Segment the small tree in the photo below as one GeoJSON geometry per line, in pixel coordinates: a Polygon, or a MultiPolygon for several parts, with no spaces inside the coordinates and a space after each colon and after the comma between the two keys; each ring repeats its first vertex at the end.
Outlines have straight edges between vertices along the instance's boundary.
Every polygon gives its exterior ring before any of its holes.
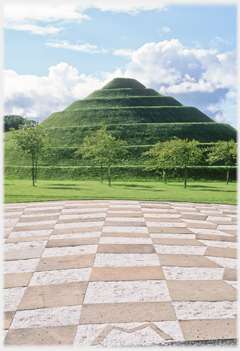
{"type": "Polygon", "coordinates": [[[102,164],[106,163],[108,167],[108,185],[111,186],[111,177],[110,170],[111,164],[115,163],[117,160],[122,159],[127,152],[125,148],[127,144],[126,142],[119,139],[117,140],[110,134],[112,133],[106,131],[106,125],[100,129],[96,131],[91,133],[90,135],[85,138],[81,148],[75,152],[75,157],[81,154],[83,158],[90,159],[92,162],[101,164],[101,182],[103,181],[102,168],[102,164]]]}
{"type": "Polygon", "coordinates": [[[206,149],[210,151],[207,155],[207,159],[206,160],[209,164],[213,164],[219,161],[223,161],[226,167],[226,182],[228,185],[229,179],[229,175],[231,167],[236,164],[237,150],[237,143],[233,140],[229,140],[231,141],[218,141],[213,147],[206,149]]]}
{"type": "Polygon", "coordinates": [[[13,136],[13,140],[16,146],[16,149],[19,154],[23,156],[27,156],[31,158],[32,166],[32,175],[33,187],[37,179],[37,170],[38,162],[39,158],[45,156],[49,152],[49,148],[50,144],[45,130],[37,123],[33,125],[32,121],[24,120],[24,125],[19,126],[19,130],[15,131],[13,128],[10,130],[14,131],[13,136]]]}
{"type": "Polygon", "coordinates": [[[163,182],[166,183],[166,170],[168,158],[168,156],[166,152],[167,151],[164,147],[164,143],[158,142],[148,151],[143,153],[142,154],[143,157],[148,157],[146,161],[144,162],[146,166],[145,170],[156,170],[156,173],[158,173],[159,169],[162,169],[163,182]]]}
{"type": "Polygon", "coordinates": [[[203,153],[203,150],[198,146],[199,142],[194,140],[190,141],[187,139],[182,140],[176,137],[175,136],[172,140],[161,143],[157,143],[148,153],[151,158],[153,154],[152,163],[153,166],[155,161],[155,169],[158,169],[160,167],[164,170],[178,167],[185,169],[184,176],[184,189],[187,184],[187,167],[194,164],[199,163],[203,153]]]}

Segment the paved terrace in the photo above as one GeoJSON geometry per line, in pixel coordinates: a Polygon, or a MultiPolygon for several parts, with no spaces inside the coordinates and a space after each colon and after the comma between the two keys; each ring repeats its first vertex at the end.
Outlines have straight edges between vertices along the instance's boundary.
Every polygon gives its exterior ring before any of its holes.
{"type": "Polygon", "coordinates": [[[236,206],[224,205],[168,202],[120,201],[71,201],[5,204],[5,261],[4,265],[5,283],[5,345],[70,345],[74,347],[101,346],[107,347],[140,345],[144,346],[164,344],[175,342],[236,338],[236,283],[236,249],[237,245],[236,206]]]}

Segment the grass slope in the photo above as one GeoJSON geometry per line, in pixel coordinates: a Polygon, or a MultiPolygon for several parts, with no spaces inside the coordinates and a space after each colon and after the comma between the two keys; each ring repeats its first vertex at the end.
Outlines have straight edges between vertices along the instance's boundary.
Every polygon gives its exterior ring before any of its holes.
{"type": "Polygon", "coordinates": [[[237,197],[236,186],[234,183],[227,185],[224,183],[202,183],[200,182],[188,183],[187,188],[183,189],[183,183],[171,183],[165,184],[158,182],[131,182],[123,183],[122,181],[113,183],[112,187],[108,187],[107,182],[101,183],[98,181],[59,181],[42,180],[37,182],[35,188],[31,184],[31,180],[5,180],[4,187],[4,203],[44,201],[67,200],[113,199],[126,200],[166,201],[178,201],[200,203],[207,203],[236,204],[237,197]]]}

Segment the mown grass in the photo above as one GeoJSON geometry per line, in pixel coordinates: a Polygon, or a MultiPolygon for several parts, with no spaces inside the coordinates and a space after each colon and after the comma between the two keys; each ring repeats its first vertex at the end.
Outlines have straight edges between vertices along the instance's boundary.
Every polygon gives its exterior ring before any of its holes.
{"type": "Polygon", "coordinates": [[[127,182],[119,181],[113,182],[111,187],[108,186],[107,182],[93,181],[49,180],[41,180],[37,181],[36,186],[32,186],[31,180],[4,180],[4,203],[33,202],[44,201],[67,200],[113,199],[128,200],[163,201],[178,201],[185,202],[208,203],[233,204],[237,204],[237,184],[233,183],[215,182],[211,183],[197,182],[189,182],[186,189],[183,188],[183,183],[170,182],[167,184],[160,182],[127,182]]]}

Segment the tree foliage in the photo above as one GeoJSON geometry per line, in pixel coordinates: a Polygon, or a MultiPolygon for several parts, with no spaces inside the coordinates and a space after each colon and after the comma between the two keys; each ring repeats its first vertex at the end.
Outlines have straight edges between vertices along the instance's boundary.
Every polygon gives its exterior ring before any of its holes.
{"type": "Polygon", "coordinates": [[[89,136],[85,137],[84,141],[81,148],[75,152],[75,156],[82,155],[83,159],[84,158],[90,159],[92,162],[101,164],[101,183],[103,178],[102,175],[102,165],[107,163],[108,169],[108,179],[109,177],[108,185],[111,186],[111,180],[110,169],[111,165],[124,157],[127,152],[125,148],[128,144],[126,142],[116,138],[112,136],[112,134],[108,131],[106,126],[105,126],[94,132],[92,132],[89,136]]]}
{"type": "Polygon", "coordinates": [[[159,142],[152,147],[148,152],[143,153],[143,156],[148,156],[149,158],[145,163],[148,169],[155,169],[157,170],[161,168],[164,170],[178,167],[185,169],[184,186],[186,188],[187,180],[187,167],[195,165],[200,163],[202,157],[203,151],[199,146],[199,142],[195,140],[190,141],[187,139],[183,140],[175,137],[171,140],[161,143],[159,142]]]}
{"type": "Polygon", "coordinates": [[[19,130],[14,131],[14,128],[10,129],[15,132],[13,134],[13,141],[16,147],[16,151],[18,152],[20,156],[26,156],[31,158],[32,164],[32,179],[34,186],[37,178],[37,167],[39,158],[45,156],[49,153],[49,149],[50,145],[49,140],[47,137],[46,130],[37,123],[33,125],[32,121],[25,119],[24,124],[19,126],[19,130]]]}
{"type": "Polygon", "coordinates": [[[229,179],[229,169],[233,166],[235,165],[237,156],[237,143],[233,140],[229,140],[231,141],[219,141],[212,147],[206,150],[210,151],[207,155],[207,162],[211,165],[219,161],[223,161],[226,167],[226,182],[228,185],[229,179]]]}
{"type": "MultiPolygon", "coordinates": [[[[21,116],[17,115],[5,115],[4,118],[4,132],[10,131],[12,127],[13,128],[16,130],[20,129],[19,128],[19,125],[24,125],[24,122],[25,118],[21,116]]],[[[32,125],[36,125],[36,122],[32,120],[30,120],[30,121],[32,125]]]]}

